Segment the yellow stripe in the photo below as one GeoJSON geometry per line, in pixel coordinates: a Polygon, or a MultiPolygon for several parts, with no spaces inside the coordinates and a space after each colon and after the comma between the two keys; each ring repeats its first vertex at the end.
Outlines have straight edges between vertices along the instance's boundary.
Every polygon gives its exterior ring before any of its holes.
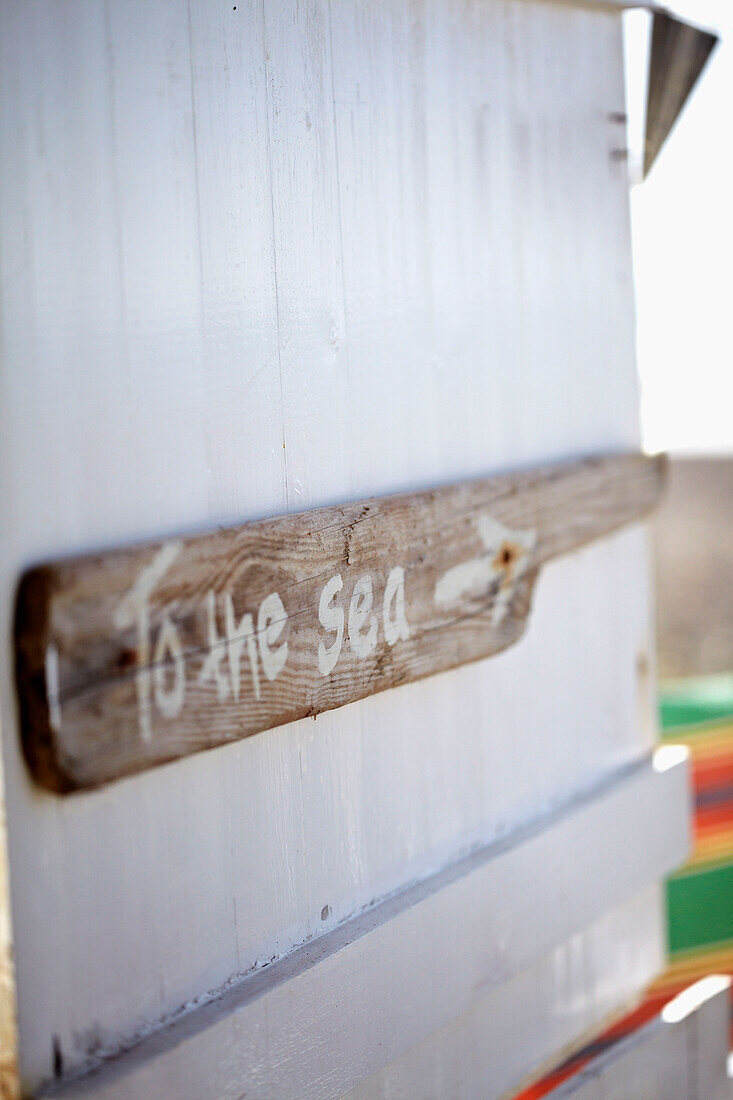
{"type": "Polygon", "coordinates": [[[733,738],[733,723],[728,719],[722,722],[718,721],[706,722],[693,725],[684,725],[666,728],[663,732],[663,741],[667,743],[673,740],[677,740],[703,742],[717,739],[724,740],[733,738]]]}
{"type": "Polygon", "coordinates": [[[664,741],[667,746],[670,741],[681,741],[686,745],[730,745],[733,740],[733,723],[728,722],[723,726],[679,726],[675,729],[665,729],[664,741]]]}
{"type": "Polygon", "coordinates": [[[670,984],[675,981],[679,982],[694,978],[698,975],[719,972],[730,972],[733,968],[733,951],[712,956],[702,953],[699,957],[687,960],[683,963],[673,963],[654,985],[670,984]]]}
{"type": "Polygon", "coordinates": [[[699,766],[720,765],[721,763],[730,764],[730,759],[733,754],[733,744],[729,743],[724,749],[719,746],[685,746],[688,750],[693,764],[699,766]]]}
{"type": "Polygon", "coordinates": [[[676,956],[669,966],[649,988],[648,992],[661,992],[669,987],[686,984],[699,976],[717,972],[728,973],[733,972],[733,943],[728,941],[726,945],[711,951],[702,951],[696,953],[696,949],[690,949],[680,956],[676,956]]]}
{"type": "MultiPolygon", "coordinates": [[[[731,938],[707,945],[707,949],[702,953],[707,957],[713,959],[733,952],[733,938],[731,938]]],[[[694,946],[676,952],[674,958],[674,962],[681,961],[695,957],[701,957],[700,949],[694,946]]]]}
{"type": "Polygon", "coordinates": [[[647,996],[653,996],[666,993],[672,995],[679,990],[693,984],[701,978],[714,974],[733,974],[733,957],[711,965],[706,963],[698,966],[691,966],[683,970],[665,974],[647,989],[647,996]]]}
{"type": "Polygon", "coordinates": [[[683,736],[674,739],[674,743],[687,747],[693,759],[699,761],[704,761],[712,759],[718,756],[726,756],[733,751],[733,735],[727,735],[723,737],[711,737],[703,739],[696,739],[683,736]]]}
{"type": "Polygon", "coordinates": [[[688,870],[708,865],[713,866],[724,866],[733,862],[733,851],[728,843],[715,844],[711,843],[696,850],[692,857],[676,871],[674,876],[683,874],[688,870]]]}
{"type": "Polygon", "coordinates": [[[670,881],[676,881],[683,878],[705,875],[716,870],[729,868],[733,865],[733,861],[727,856],[716,860],[712,859],[696,862],[692,860],[670,876],[670,881]]]}
{"type": "Polygon", "coordinates": [[[724,742],[726,740],[730,741],[733,737],[733,724],[727,719],[723,721],[704,722],[697,725],[683,725],[675,727],[669,727],[664,730],[663,742],[667,743],[677,741],[702,743],[719,739],[724,742]]]}
{"type": "Polygon", "coordinates": [[[679,872],[689,867],[698,867],[702,864],[721,864],[721,862],[733,862],[733,834],[727,828],[724,833],[712,835],[698,842],[686,864],[679,868],[679,872]]]}

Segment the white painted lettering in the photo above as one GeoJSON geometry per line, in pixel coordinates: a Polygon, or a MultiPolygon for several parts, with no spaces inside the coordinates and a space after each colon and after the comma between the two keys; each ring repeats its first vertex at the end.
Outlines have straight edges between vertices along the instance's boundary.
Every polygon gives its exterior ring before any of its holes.
{"type": "Polygon", "coordinates": [[[319,644],[318,653],[318,667],[323,676],[328,675],[334,668],[340,655],[343,641],[345,618],[343,609],[336,604],[331,605],[337,593],[341,591],[343,584],[341,574],[336,574],[325,586],[321,594],[318,613],[321,624],[327,631],[336,633],[336,637],[331,646],[327,648],[322,640],[319,644]]]}
{"type": "Polygon", "coordinates": [[[392,646],[400,639],[405,640],[409,639],[410,633],[405,613],[405,602],[404,569],[400,567],[394,567],[389,574],[385,588],[383,602],[383,622],[385,637],[388,644],[392,646]]]}
{"type": "Polygon", "coordinates": [[[349,607],[348,622],[349,642],[356,655],[362,658],[367,657],[374,649],[377,643],[378,624],[375,615],[371,613],[373,602],[372,580],[370,574],[364,574],[355,584],[349,607]],[[363,631],[369,621],[368,629],[363,631]]]}
{"type": "Polygon", "coordinates": [[[240,663],[242,651],[246,640],[255,698],[260,700],[260,686],[257,647],[252,614],[246,612],[238,624],[236,622],[231,594],[227,592],[224,596],[225,608],[225,627],[227,642],[227,650],[232,690],[235,701],[239,702],[240,684],[240,663]]]}
{"type": "Polygon", "coordinates": [[[154,683],[155,701],[162,714],[167,718],[174,718],[179,714],[183,706],[185,695],[185,668],[181,643],[178,631],[168,616],[166,615],[160,628],[154,654],[154,683]],[[166,682],[168,671],[168,656],[172,662],[173,684],[169,687],[166,682]]]}
{"type": "Polygon", "coordinates": [[[215,682],[219,701],[224,701],[229,693],[229,683],[222,667],[223,662],[227,655],[223,640],[217,631],[216,614],[216,596],[212,589],[207,594],[207,643],[208,649],[198,677],[199,684],[203,684],[210,678],[215,682]]]}
{"type": "Polygon", "coordinates": [[[282,633],[287,619],[287,615],[280,597],[277,593],[271,593],[262,602],[259,609],[257,630],[260,650],[260,656],[264,672],[268,680],[273,682],[286,663],[288,651],[288,644],[286,640],[276,649],[272,648],[282,633]]]}
{"type": "Polygon", "coordinates": [[[151,650],[149,600],[155,586],[181,551],[183,544],[178,540],[163,545],[148,565],[142,569],[132,588],[118,606],[113,616],[116,629],[124,630],[132,626],[137,625],[137,655],[136,687],[138,702],[138,715],[141,740],[150,741],[152,734],[151,707],[151,679],[150,660],[151,650]]]}
{"type": "Polygon", "coordinates": [[[494,591],[494,600],[491,612],[491,622],[494,627],[501,625],[509,610],[519,581],[527,571],[536,542],[536,530],[511,530],[488,514],[478,516],[477,526],[485,551],[478,556],[453,566],[436,581],[434,600],[438,607],[449,607],[468,596],[473,599],[484,598],[494,591]]]}

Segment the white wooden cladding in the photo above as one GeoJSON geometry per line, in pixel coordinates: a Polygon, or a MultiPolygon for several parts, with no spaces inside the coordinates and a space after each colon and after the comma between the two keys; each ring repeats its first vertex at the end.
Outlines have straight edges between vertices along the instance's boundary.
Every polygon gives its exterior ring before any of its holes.
{"type": "Polygon", "coordinates": [[[729,1049],[730,1023],[730,977],[710,974],[684,991],[647,1025],[592,1061],[574,1078],[547,1094],[548,1100],[627,1100],[631,1096],[645,1100],[730,1100],[731,1084],[726,1068],[729,1049]]]}
{"type": "MultiPolygon", "coordinates": [[[[543,956],[684,860],[690,847],[686,751],[667,765],[664,749],[653,758],[626,769],[557,814],[551,814],[393,898],[236,986],[210,1005],[196,1009],[91,1078],[60,1089],[58,1096],[140,1100],[153,1096],[173,1096],[185,1100],[211,1095],[230,1100],[249,1094],[262,1098],[298,1097],[304,1100],[339,1097],[433,1032],[461,1016],[492,991],[537,963],[543,956]],[[595,875],[597,867],[614,868],[613,875],[595,875]],[[294,1020],[309,1020],[307,1028],[294,1028],[294,1020]]],[[[525,1036],[528,1046],[520,1073],[530,1071],[538,1057],[537,1043],[525,1036]]],[[[496,1075],[490,1096],[519,1082],[496,1075]]]]}
{"type": "Polygon", "coordinates": [[[349,1100],[406,1100],[417,1095],[426,1100],[443,1100],[446,1096],[460,1100],[500,1095],[511,1081],[510,1096],[520,1080],[526,1081],[528,1066],[533,1080],[543,1066],[549,1069],[557,1064],[558,1052],[571,1050],[597,1034],[620,1005],[631,1003],[662,966],[662,900],[659,887],[647,887],[643,892],[610,912],[547,954],[540,961],[507,982],[494,987],[469,1010],[405,1052],[347,1094],[349,1100]]]}
{"type": "Polygon", "coordinates": [[[204,993],[322,933],[368,904],[493,839],[644,750],[651,741],[645,536],[635,528],[549,567],[537,588],[532,635],[501,657],[122,782],[63,803],[32,788],[19,753],[10,652],[12,594],[21,572],[34,561],[178,531],[196,529],[597,452],[636,449],[638,438],[625,168],[615,153],[625,138],[611,115],[623,109],[620,15],[524,0],[450,0],[241,3],[31,0],[2,8],[0,79],[2,179],[0,439],[0,614],[4,640],[0,683],[22,1075],[29,1091],[53,1072],[55,1045],[71,1069],[102,1044],[114,1046],[204,993]]]}

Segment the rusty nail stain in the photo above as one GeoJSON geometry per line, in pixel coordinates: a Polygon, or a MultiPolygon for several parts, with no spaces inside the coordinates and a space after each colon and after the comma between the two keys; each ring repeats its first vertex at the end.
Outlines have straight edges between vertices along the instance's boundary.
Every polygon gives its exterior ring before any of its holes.
{"type": "Polygon", "coordinates": [[[123,670],[134,666],[137,662],[137,652],[133,649],[123,649],[118,655],[116,659],[116,664],[119,669],[123,670]]]}

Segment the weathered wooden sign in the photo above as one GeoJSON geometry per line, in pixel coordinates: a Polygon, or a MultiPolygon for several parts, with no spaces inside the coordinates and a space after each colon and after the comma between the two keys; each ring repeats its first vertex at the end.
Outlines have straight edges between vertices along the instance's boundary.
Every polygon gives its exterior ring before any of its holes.
{"type": "Polygon", "coordinates": [[[37,782],[58,792],[91,787],[196,751],[217,746],[500,651],[523,633],[536,574],[544,562],[641,516],[657,502],[663,475],[663,458],[625,455],[599,458],[403,495],[379,498],[41,566],[24,575],[19,589],[16,620],[17,680],[25,755],[37,782]]]}

